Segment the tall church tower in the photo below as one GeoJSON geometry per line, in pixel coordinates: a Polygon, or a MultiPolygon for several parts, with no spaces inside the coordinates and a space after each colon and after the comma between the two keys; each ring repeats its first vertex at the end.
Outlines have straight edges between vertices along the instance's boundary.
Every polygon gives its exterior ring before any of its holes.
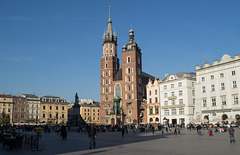
{"type": "Polygon", "coordinates": [[[113,34],[112,26],[112,22],[110,16],[110,7],[109,9],[109,15],[108,26],[107,31],[104,31],[103,40],[103,55],[101,59],[101,88],[100,93],[101,91],[100,98],[100,103],[101,101],[100,108],[100,119],[101,123],[106,123],[105,121],[105,117],[109,110],[112,105],[112,103],[114,96],[114,86],[113,81],[119,69],[119,60],[117,57],[117,36],[115,30],[113,34]]]}
{"type": "Polygon", "coordinates": [[[143,89],[144,87],[142,83],[142,64],[141,55],[142,57],[140,46],[139,48],[134,38],[134,32],[132,28],[131,28],[129,32],[129,40],[127,44],[123,46],[122,51],[122,86],[125,91],[123,91],[123,96],[122,101],[124,109],[124,113],[126,114],[126,118],[125,122],[130,123],[138,123],[139,119],[140,110],[140,106],[143,99],[143,89]]]}

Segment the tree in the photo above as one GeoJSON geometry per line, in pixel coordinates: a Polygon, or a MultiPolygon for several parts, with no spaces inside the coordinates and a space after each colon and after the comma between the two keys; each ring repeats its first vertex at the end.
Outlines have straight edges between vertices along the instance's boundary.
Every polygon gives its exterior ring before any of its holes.
{"type": "Polygon", "coordinates": [[[0,116],[0,124],[1,124],[5,125],[10,124],[10,115],[5,113],[6,112],[2,112],[0,116]]]}

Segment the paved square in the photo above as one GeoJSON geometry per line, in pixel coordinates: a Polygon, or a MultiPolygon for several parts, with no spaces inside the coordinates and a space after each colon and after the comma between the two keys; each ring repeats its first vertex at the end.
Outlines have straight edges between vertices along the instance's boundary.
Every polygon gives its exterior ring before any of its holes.
{"type": "Polygon", "coordinates": [[[235,128],[236,132],[235,134],[236,144],[230,144],[229,139],[228,133],[216,133],[212,136],[207,136],[207,130],[202,130],[203,136],[198,136],[196,130],[190,130],[183,129],[180,136],[173,135],[173,131],[166,133],[163,136],[160,131],[156,131],[154,135],[151,132],[147,133],[141,133],[137,132],[136,134],[130,131],[123,139],[120,132],[108,132],[104,133],[100,132],[97,137],[97,148],[92,150],[88,150],[89,144],[89,140],[86,134],[82,134],[77,132],[68,132],[68,140],[62,140],[55,132],[47,133],[43,133],[41,140],[41,146],[39,147],[44,147],[42,151],[33,151],[24,149],[17,151],[7,151],[1,148],[0,150],[0,154],[8,155],[17,154],[51,155],[54,154],[69,155],[92,154],[145,154],[178,155],[190,155],[215,154],[222,155],[231,154],[235,155],[240,153],[240,132],[238,128],[235,128]]]}

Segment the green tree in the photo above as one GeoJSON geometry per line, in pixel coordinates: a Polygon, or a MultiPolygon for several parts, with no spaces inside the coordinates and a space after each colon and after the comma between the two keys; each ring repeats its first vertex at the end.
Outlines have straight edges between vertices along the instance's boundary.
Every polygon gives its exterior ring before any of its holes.
{"type": "Polygon", "coordinates": [[[2,112],[0,116],[0,124],[1,124],[5,125],[10,124],[10,115],[5,113],[6,112],[2,112]]]}

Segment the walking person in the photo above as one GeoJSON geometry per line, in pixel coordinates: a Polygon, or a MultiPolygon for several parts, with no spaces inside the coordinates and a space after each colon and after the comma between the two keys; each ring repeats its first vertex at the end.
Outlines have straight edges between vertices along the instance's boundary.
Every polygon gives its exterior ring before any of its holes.
{"type": "Polygon", "coordinates": [[[201,128],[202,128],[200,124],[199,126],[198,124],[197,129],[198,136],[201,136],[201,128]]]}
{"type": "Polygon", "coordinates": [[[177,126],[178,136],[180,135],[180,126],[179,125],[177,126]]]}
{"type": "Polygon", "coordinates": [[[154,134],[155,129],[154,128],[154,124],[152,127],[152,133],[154,134]]]}
{"type": "Polygon", "coordinates": [[[61,127],[61,136],[63,140],[66,139],[67,139],[67,133],[66,128],[63,124],[61,127]]]}
{"type": "Polygon", "coordinates": [[[175,123],[174,135],[177,135],[177,125],[175,123]]]}
{"type": "Polygon", "coordinates": [[[228,131],[229,133],[230,139],[230,143],[233,143],[231,142],[235,143],[235,139],[234,134],[235,130],[234,130],[233,126],[230,125],[230,127],[228,131]]]}
{"type": "Polygon", "coordinates": [[[123,139],[124,137],[125,129],[123,125],[121,129],[122,137],[123,139]]]}
{"type": "Polygon", "coordinates": [[[89,149],[93,149],[91,148],[95,149],[96,147],[96,143],[97,129],[96,128],[92,123],[90,127],[88,130],[88,136],[90,140],[90,141],[89,149]]]}

